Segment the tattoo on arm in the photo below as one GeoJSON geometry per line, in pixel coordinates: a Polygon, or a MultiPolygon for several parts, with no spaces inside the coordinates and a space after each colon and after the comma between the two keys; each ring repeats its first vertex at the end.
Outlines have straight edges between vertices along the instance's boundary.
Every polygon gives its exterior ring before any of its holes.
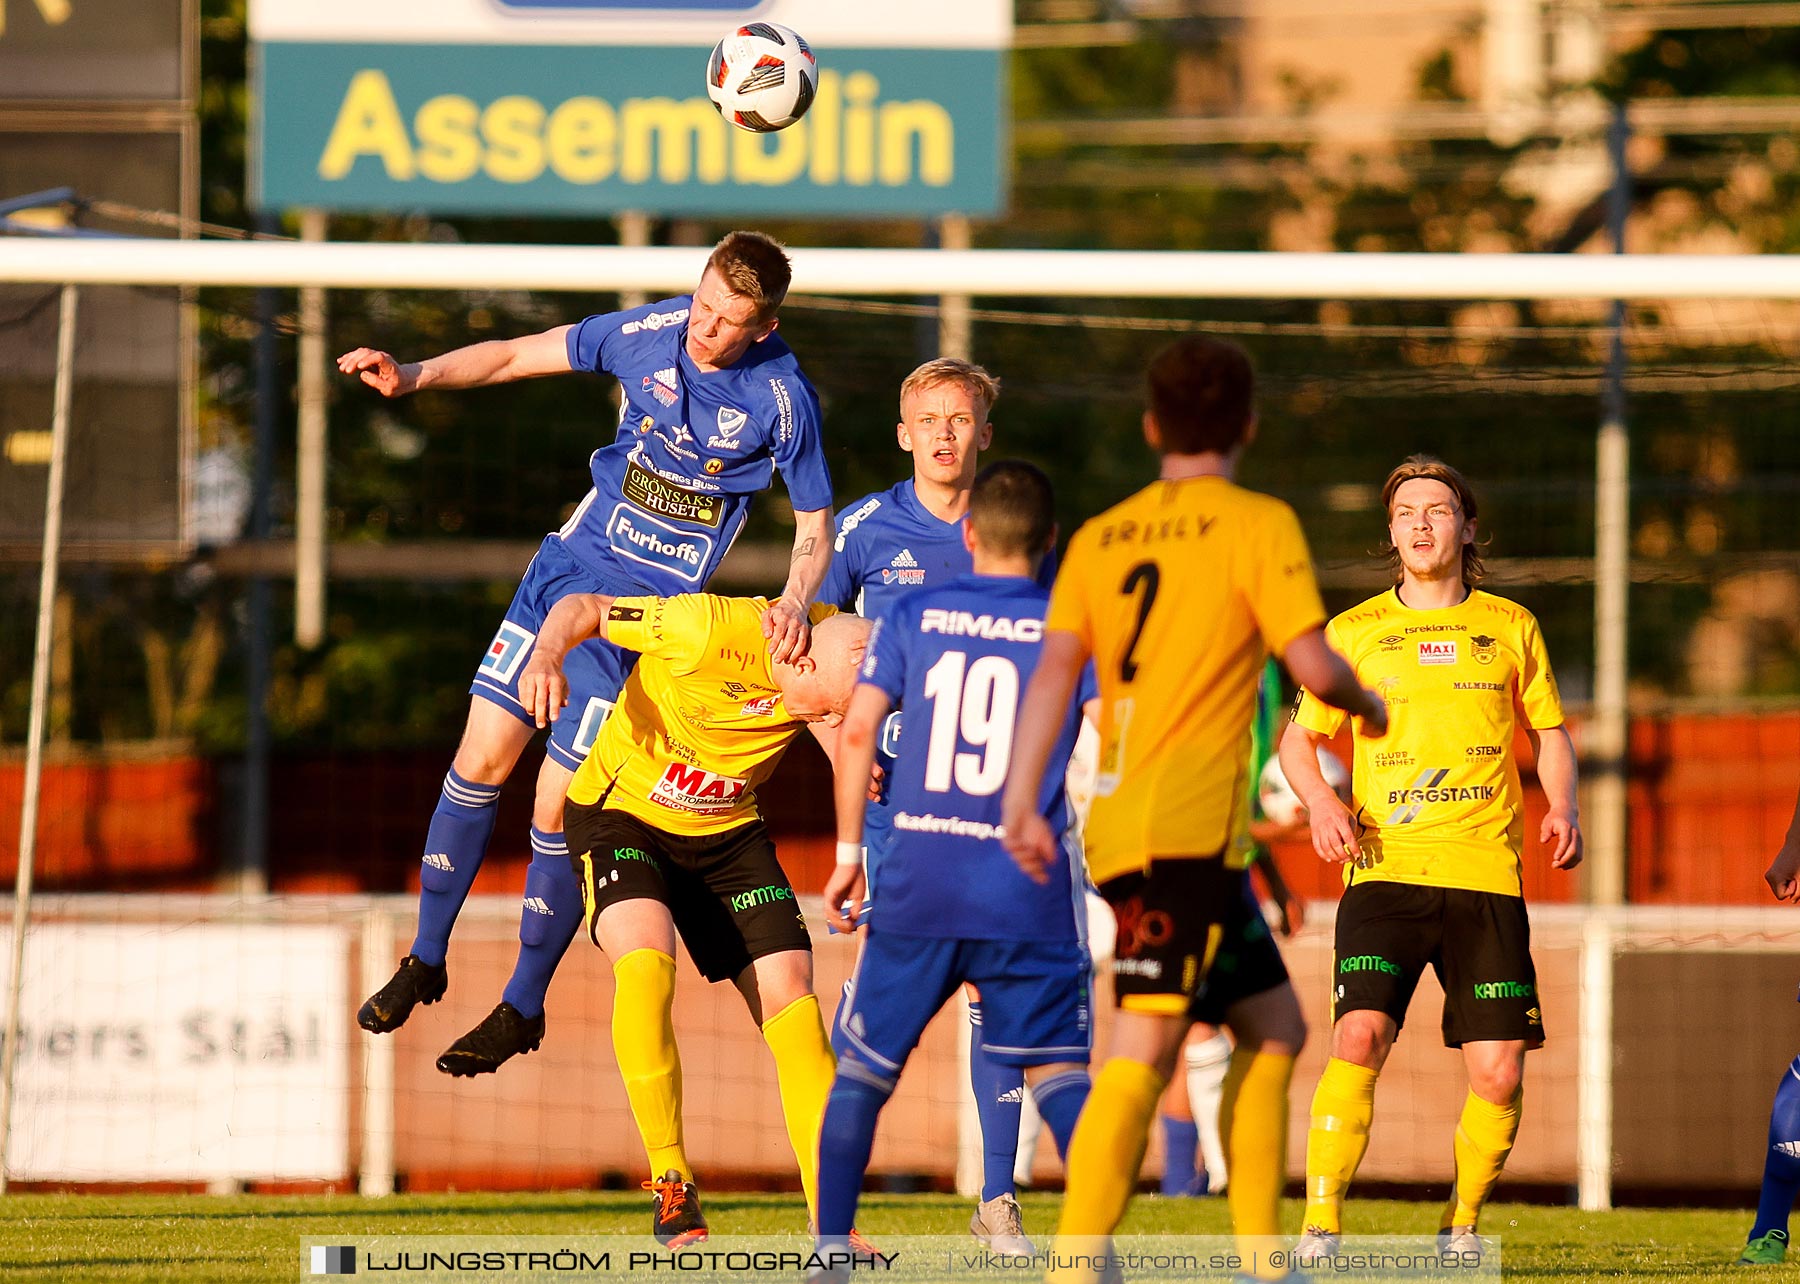
{"type": "Polygon", "coordinates": [[[794,548],[790,564],[796,563],[811,557],[817,545],[817,538],[809,536],[794,548]]]}

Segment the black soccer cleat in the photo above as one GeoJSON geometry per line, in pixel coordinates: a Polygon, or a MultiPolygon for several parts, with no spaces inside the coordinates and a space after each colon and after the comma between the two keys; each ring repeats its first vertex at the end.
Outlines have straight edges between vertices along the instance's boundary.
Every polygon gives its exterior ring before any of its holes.
{"type": "Polygon", "coordinates": [[[654,1191],[652,1227],[653,1234],[658,1242],[670,1248],[677,1249],[706,1240],[710,1232],[701,1210],[696,1185],[691,1181],[684,1181],[678,1171],[670,1169],[659,1179],[643,1182],[643,1188],[654,1191]]]}
{"type": "Polygon", "coordinates": [[[494,1072],[513,1056],[534,1051],[539,1047],[545,1030],[545,1017],[541,1014],[534,1018],[526,1018],[511,1004],[503,1001],[473,1029],[455,1041],[435,1062],[441,1072],[454,1076],[472,1076],[494,1072]]]}
{"type": "Polygon", "coordinates": [[[447,967],[426,964],[415,955],[409,954],[403,958],[394,976],[358,1009],[357,1024],[366,1031],[379,1034],[392,1032],[404,1024],[416,1005],[436,1003],[447,990],[447,967]]]}

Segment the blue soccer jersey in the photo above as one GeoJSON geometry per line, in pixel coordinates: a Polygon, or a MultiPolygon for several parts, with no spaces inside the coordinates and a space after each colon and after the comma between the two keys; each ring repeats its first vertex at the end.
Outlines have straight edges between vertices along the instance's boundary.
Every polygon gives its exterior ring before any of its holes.
{"type": "Polygon", "coordinates": [[[572,555],[602,579],[624,590],[670,596],[705,586],[743,525],[752,495],[768,486],[774,469],[780,469],[794,509],[814,512],[832,505],[831,481],[822,450],[818,398],[778,333],[754,344],[736,364],[718,371],[701,372],[685,352],[689,297],[684,296],[621,312],[590,317],[571,328],[566,339],[570,364],[575,370],[611,373],[622,390],[621,420],[615,441],[595,451],[590,461],[593,488],[558,533],[572,555]]]}
{"type": "MultiPolygon", "coordinates": [[[[906,709],[907,727],[887,784],[892,836],[883,850],[870,849],[869,878],[873,928],[883,933],[975,940],[1075,940],[1082,936],[1085,874],[1078,860],[1044,886],[1021,871],[999,842],[1001,794],[1008,768],[1018,703],[1039,657],[1048,590],[1024,577],[967,577],[904,597],[877,624],[861,677],[906,709]]],[[[1072,822],[1062,782],[1080,725],[1081,705],[1093,695],[1091,670],[1066,717],[1045,774],[1039,807],[1061,837],[1072,822]]]]}
{"type": "MultiPolygon", "coordinates": [[[[834,554],[818,599],[873,619],[888,613],[895,603],[916,589],[943,585],[973,572],[972,558],[963,542],[964,517],[948,523],[929,511],[919,500],[911,477],[885,491],[871,494],[843,508],[837,516],[834,554]]],[[[891,807],[887,797],[869,803],[865,815],[865,844],[873,851],[888,840],[891,807]]],[[[878,763],[891,773],[902,722],[898,709],[885,721],[878,745],[878,763]]],[[[1036,580],[1047,589],[1054,582],[1056,561],[1053,551],[1041,560],[1036,580]]]]}

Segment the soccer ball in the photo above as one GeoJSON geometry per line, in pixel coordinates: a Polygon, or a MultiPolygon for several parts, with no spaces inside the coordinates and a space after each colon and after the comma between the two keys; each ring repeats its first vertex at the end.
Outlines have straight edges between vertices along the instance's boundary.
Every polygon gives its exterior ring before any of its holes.
{"type": "MultiPolygon", "coordinates": [[[[1271,756],[1263,768],[1258,780],[1258,798],[1266,818],[1285,828],[1306,821],[1307,809],[1289,785],[1277,756],[1271,756]]],[[[1343,762],[1327,746],[1321,745],[1317,748],[1318,763],[1325,780],[1346,804],[1350,803],[1351,774],[1343,762]]]]}
{"type": "Polygon", "coordinates": [[[752,22],[735,29],[718,42],[710,55],[707,72],[707,94],[724,119],[751,132],[773,132],[790,126],[804,115],[814,100],[817,84],[816,59],[804,39],[791,28],[771,22],[752,22]]]}

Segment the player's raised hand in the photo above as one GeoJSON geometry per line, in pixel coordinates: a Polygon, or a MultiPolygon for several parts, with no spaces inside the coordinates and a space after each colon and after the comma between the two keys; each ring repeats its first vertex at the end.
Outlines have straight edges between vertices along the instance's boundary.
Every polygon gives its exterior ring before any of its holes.
{"type": "Polygon", "coordinates": [[[1029,812],[1016,823],[1005,826],[1001,839],[1004,846],[1025,874],[1040,885],[1048,882],[1051,868],[1058,856],[1058,848],[1055,837],[1045,818],[1034,811],[1029,812]]]}
{"type": "Polygon", "coordinates": [[[762,615],[761,624],[771,658],[777,663],[790,663],[807,653],[810,645],[811,629],[807,611],[782,597],[771,604],[762,615]]]}
{"type": "Polygon", "coordinates": [[[358,374],[364,383],[389,398],[401,396],[414,391],[417,385],[419,366],[415,363],[399,363],[389,353],[366,347],[361,347],[341,355],[337,360],[338,369],[344,374],[358,374]]]}
{"type": "Polygon", "coordinates": [[[535,650],[520,677],[518,685],[520,702],[541,728],[557,721],[561,710],[568,702],[569,686],[559,661],[551,658],[541,650],[535,650]]]}
{"type": "Polygon", "coordinates": [[[1777,900],[1790,901],[1800,900],[1800,842],[1790,841],[1779,850],[1765,873],[1764,878],[1777,900]]]}
{"type": "Polygon", "coordinates": [[[1583,857],[1583,839],[1577,818],[1569,813],[1552,809],[1546,816],[1540,828],[1540,842],[1552,846],[1551,865],[1558,869],[1571,869],[1579,865],[1583,857]]]}
{"type": "Polygon", "coordinates": [[[1329,863],[1340,863],[1361,858],[1362,852],[1354,819],[1346,806],[1333,795],[1328,795],[1309,810],[1309,823],[1314,850],[1319,857],[1329,863]]]}
{"type": "Polygon", "coordinates": [[[862,864],[835,866],[823,892],[827,923],[840,933],[850,933],[856,929],[859,910],[866,890],[866,878],[862,864]]]}

